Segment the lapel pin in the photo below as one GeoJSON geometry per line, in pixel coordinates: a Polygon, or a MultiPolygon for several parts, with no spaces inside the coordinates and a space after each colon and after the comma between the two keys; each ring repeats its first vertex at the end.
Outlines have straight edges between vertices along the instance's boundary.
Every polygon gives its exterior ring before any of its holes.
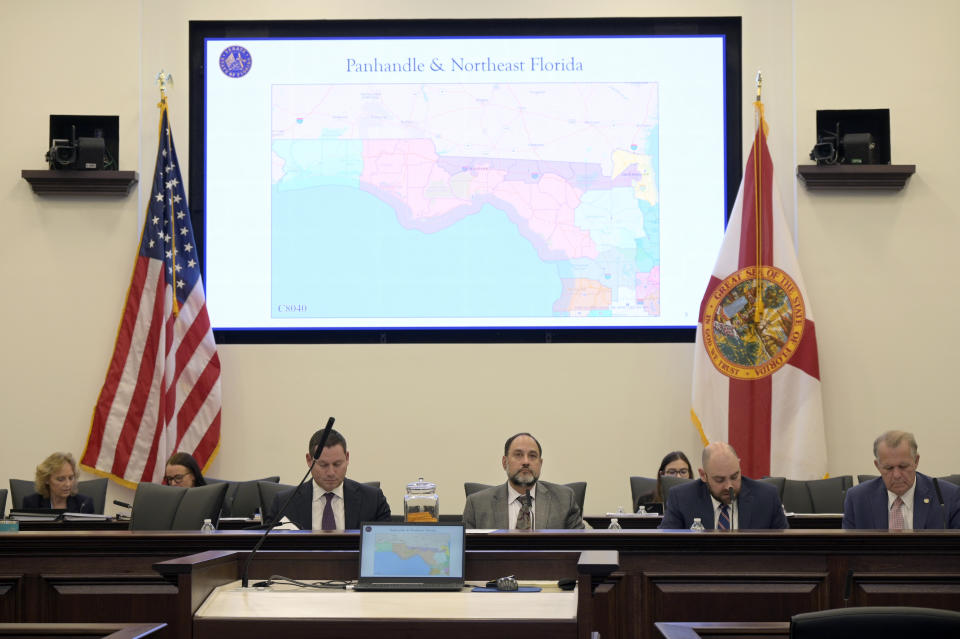
{"type": "Polygon", "coordinates": [[[928,498],[924,498],[923,501],[925,504],[929,504],[930,503],[930,499],[928,498]]]}

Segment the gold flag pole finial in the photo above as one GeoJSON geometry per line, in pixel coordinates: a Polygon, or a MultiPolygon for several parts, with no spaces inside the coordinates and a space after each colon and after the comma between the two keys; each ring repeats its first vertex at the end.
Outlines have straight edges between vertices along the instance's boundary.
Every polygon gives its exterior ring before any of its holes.
{"type": "Polygon", "coordinates": [[[758,70],[756,76],[756,101],[761,103],[762,83],[762,71],[758,70]]]}
{"type": "Polygon", "coordinates": [[[172,89],[174,84],[172,74],[166,73],[162,68],[157,75],[156,80],[161,96],[161,100],[158,107],[165,103],[166,99],[166,91],[168,88],[172,89]]]}

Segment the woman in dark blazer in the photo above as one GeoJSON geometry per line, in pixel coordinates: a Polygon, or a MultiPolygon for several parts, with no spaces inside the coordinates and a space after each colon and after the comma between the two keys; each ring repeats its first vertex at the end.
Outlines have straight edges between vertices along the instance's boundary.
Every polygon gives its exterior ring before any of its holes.
{"type": "Polygon", "coordinates": [[[36,493],[26,496],[23,501],[23,507],[29,509],[64,509],[69,512],[94,513],[94,504],[91,497],[77,493],[76,463],[71,453],[57,453],[50,454],[36,469],[35,482],[36,493]]]}

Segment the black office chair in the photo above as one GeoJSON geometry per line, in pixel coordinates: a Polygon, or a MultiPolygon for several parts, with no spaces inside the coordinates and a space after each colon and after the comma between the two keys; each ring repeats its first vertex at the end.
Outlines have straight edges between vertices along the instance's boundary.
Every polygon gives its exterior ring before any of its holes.
{"type": "Polygon", "coordinates": [[[842,513],[845,493],[853,485],[852,476],[846,475],[817,480],[799,480],[785,479],[782,497],[782,501],[786,511],[796,513],[842,513]]]}
{"type": "Polygon", "coordinates": [[[472,494],[488,488],[492,487],[492,485],[482,483],[472,482],[465,482],[464,485],[465,494],[468,498],[472,494]]]}
{"type": "Polygon", "coordinates": [[[259,491],[256,483],[260,481],[279,483],[279,476],[271,476],[260,479],[244,481],[234,481],[211,478],[205,478],[208,484],[217,483],[227,483],[228,487],[224,500],[223,508],[220,514],[221,517],[239,517],[252,518],[260,507],[259,491]]]}
{"type": "Polygon", "coordinates": [[[95,478],[95,479],[80,481],[78,483],[78,493],[84,495],[89,496],[93,501],[94,513],[99,514],[103,514],[105,509],[106,497],[108,482],[108,478],[95,478]]]}
{"type": "Polygon", "coordinates": [[[30,480],[14,479],[10,479],[9,482],[10,487],[11,509],[19,509],[23,508],[23,502],[25,497],[35,492],[34,481],[30,480]]]}
{"type": "Polygon", "coordinates": [[[857,475],[858,484],[861,484],[871,480],[879,477],[879,475],[861,474],[857,475]]]}
{"type": "Polygon", "coordinates": [[[792,513],[813,513],[813,506],[809,491],[804,481],[800,480],[785,479],[781,500],[786,511],[792,513]]]}
{"type": "Polygon", "coordinates": [[[666,503],[669,492],[673,487],[687,482],[694,481],[692,478],[687,478],[665,475],[661,479],[661,485],[664,503],[666,503]]]}
{"type": "Polygon", "coordinates": [[[860,607],[825,610],[794,615],[790,622],[790,639],[871,639],[914,636],[926,639],[954,639],[960,636],[960,612],[926,608],[892,607],[860,607]]]}
{"type": "Polygon", "coordinates": [[[7,489],[0,489],[0,518],[4,517],[7,495],[7,489]]]}
{"type": "Polygon", "coordinates": [[[584,511],[585,493],[587,486],[587,482],[572,482],[564,484],[564,485],[572,489],[579,507],[581,515],[581,517],[584,511]]]}
{"type": "Polygon", "coordinates": [[[640,505],[644,505],[640,501],[643,496],[645,504],[648,500],[645,497],[655,493],[657,481],[656,478],[652,478],[640,476],[630,476],[630,481],[631,495],[634,513],[638,509],[640,505]]]}
{"type": "Polygon", "coordinates": [[[189,488],[181,499],[170,527],[171,530],[199,530],[205,519],[209,519],[216,528],[229,485],[224,482],[189,488]]]}
{"type": "Polygon", "coordinates": [[[272,521],[274,514],[272,511],[273,503],[277,495],[286,490],[295,488],[295,486],[271,482],[262,482],[257,482],[262,518],[262,522],[272,521]]]}
{"type": "Polygon", "coordinates": [[[851,475],[845,475],[816,480],[809,480],[805,482],[810,495],[813,513],[842,513],[846,491],[853,486],[853,479],[851,475]]]}
{"type": "Polygon", "coordinates": [[[209,519],[216,526],[228,486],[227,482],[216,482],[205,486],[190,488],[149,483],[140,483],[135,493],[132,508],[130,530],[199,530],[204,520],[209,519]]]}
{"type": "Polygon", "coordinates": [[[144,482],[138,485],[133,500],[130,524],[130,530],[170,530],[179,505],[188,489],[184,487],[163,485],[144,482]]]}

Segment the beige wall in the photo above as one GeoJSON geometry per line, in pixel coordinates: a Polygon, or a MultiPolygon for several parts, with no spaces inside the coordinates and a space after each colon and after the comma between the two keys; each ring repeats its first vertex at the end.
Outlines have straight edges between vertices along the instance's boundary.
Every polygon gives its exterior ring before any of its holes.
{"type": "MultiPolygon", "coordinates": [[[[428,0],[404,4],[384,0],[270,3],[236,0],[231,2],[92,0],[82,3],[1,3],[0,56],[4,94],[0,108],[5,153],[0,160],[0,271],[6,309],[0,334],[0,400],[3,408],[0,477],[32,477],[34,465],[55,448],[82,453],[94,404],[112,347],[139,235],[147,184],[126,198],[41,198],[33,195],[19,170],[43,168],[49,113],[120,114],[120,167],[150,174],[156,147],[156,73],[162,68],[175,74],[170,113],[184,166],[188,147],[187,33],[190,19],[743,15],[744,130],[753,127],[749,104],[755,71],[761,68],[777,179],[787,210],[796,214],[800,259],[817,320],[831,473],[871,472],[869,446],[875,433],[889,427],[912,427],[919,437],[923,469],[938,475],[956,471],[957,432],[951,412],[953,358],[960,350],[949,336],[959,305],[952,276],[959,267],[956,148],[960,148],[960,90],[952,66],[960,57],[960,41],[947,31],[960,20],[960,3],[942,0],[909,6],[892,0],[595,1],[590,3],[492,0],[479,5],[428,0]],[[893,162],[919,165],[906,190],[895,194],[810,194],[794,178],[796,163],[808,163],[816,108],[891,108],[893,162]]],[[[439,482],[444,513],[462,509],[462,481],[501,481],[500,448],[509,433],[531,429],[544,443],[544,479],[589,481],[586,511],[597,513],[629,505],[628,475],[653,473],[663,453],[676,447],[695,455],[699,442],[688,420],[692,349],[691,344],[628,344],[620,345],[233,345],[223,347],[223,444],[209,474],[230,479],[279,473],[286,483],[300,478],[306,438],[332,414],[354,452],[350,474],[359,480],[380,479],[395,511],[401,509],[404,484],[420,476],[439,482]]],[[[130,499],[127,489],[112,487],[111,496],[130,499]]]]}

